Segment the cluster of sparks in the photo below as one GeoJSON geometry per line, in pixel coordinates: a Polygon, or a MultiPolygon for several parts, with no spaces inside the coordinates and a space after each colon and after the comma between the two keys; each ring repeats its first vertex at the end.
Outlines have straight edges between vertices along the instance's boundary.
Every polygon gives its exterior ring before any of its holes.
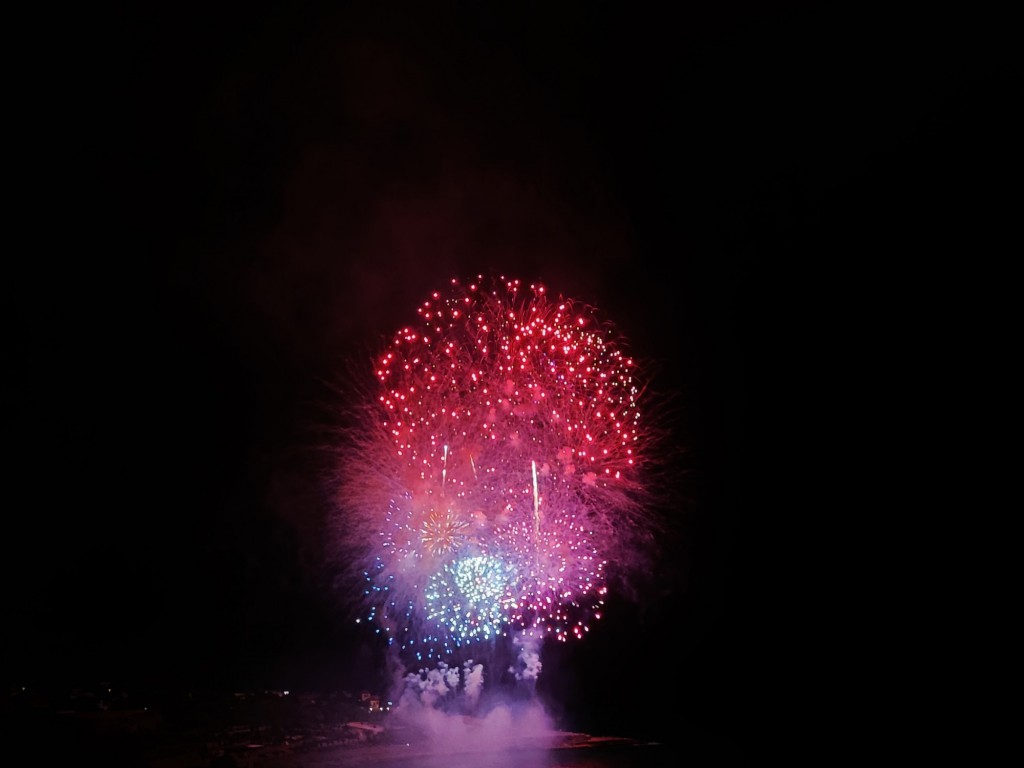
{"type": "Polygon", "coordinates": [[[363,462],[349,461],[342,493],[351,510],[343,533],[366,553],[362,574],[368,618],[415,659],[440,658],[468,644],[520,632],[524,637],[566,639],[583,637],[603,611],[610,558],[621,556],[621,543],[643,519],[636,512],[645,437],[636,364],[592,308],[564,299],[550,300],[543,286],[481,276],[467,284],[454,279],[447,293],[436,292],[418,308],[419,321],[399,330],[375,362],[376,401],[368,405],[357,448],[363,462]]]}

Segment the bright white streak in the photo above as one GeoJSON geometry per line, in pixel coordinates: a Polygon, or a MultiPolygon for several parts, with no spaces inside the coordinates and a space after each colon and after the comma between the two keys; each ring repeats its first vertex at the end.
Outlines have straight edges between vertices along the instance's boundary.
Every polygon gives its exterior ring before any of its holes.
{"type": "Polygon", "coordinates": [[[449,445],[445,444],[443,454],[442,482],[441,492],[443,496],[446,481],[447,467],[447,461],[449,449],[449,445]]]}
{"type": "Polygon", "coordinates": [[[532,460],[533,491],[534,499],[534,527],[535,541],[539,533],[539,496],[536,461],[532,460]]]}

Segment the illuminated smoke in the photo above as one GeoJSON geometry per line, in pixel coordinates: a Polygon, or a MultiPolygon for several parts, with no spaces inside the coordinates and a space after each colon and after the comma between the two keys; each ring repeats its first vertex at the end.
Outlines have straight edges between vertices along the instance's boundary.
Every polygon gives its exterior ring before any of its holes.
{"type": "Polygon", "coordinates": [[[518,636],[514,639],[514,643],[519,650],[517,664],[510,668],[516,679],[522,681],[535,682],[540,674],[542,666],[537,639],[518,636]]]}

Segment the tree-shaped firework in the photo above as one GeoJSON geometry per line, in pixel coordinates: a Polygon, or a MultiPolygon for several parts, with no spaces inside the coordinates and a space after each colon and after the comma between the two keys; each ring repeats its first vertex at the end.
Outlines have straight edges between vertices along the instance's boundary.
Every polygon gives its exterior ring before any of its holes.
{"type": "Polygon", "coordinates": [[[374,360],[375,379],[351,405],[355,418],[338,459],[338,513],[333,535],[357,571],[350,575],[362,585],[359,601],[365,618],[376,624],[405,658],[419,661],[472,651],[474,644],[511,636],[562,641],[584,637],[601,614],[609,587],[643,568],[656,532],[647,474],[655,432],[641,403],[644,388],[639,365],[627,354],[624,339],[589,306],[573,300],[549,297],[543,285],[479,276],[471,282],[452,280],[447,292],[435,292],[419,306],[415,322],[401,328],[374,360]]]}

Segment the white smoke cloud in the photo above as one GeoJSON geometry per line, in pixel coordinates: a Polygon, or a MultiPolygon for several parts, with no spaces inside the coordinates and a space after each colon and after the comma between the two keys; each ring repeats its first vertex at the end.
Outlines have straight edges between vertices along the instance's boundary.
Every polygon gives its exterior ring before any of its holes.
{"type": "Polygon", "coordinates": [[[410,738],[436,754],[463,752],[500,751],[516,748],[548,748],[554,746],[560,737],[549,714],[532,693],[532,683],[540,672],[540,661],[535,642],[519,644],[519,659],[515,673],[516,679],[530,681],[531,696],[525,697],[485,691],[485,666],[470,659],[459,668],[440,661],[435,669],[423,668],[404,677],[402,694],[389,719],[394,725],[406,730],[410,738]]]}
{"type": "Polygon", "coordinates": [[[441,661],[436,669],[421,669],[417,672],[409,672],[404,679],[404,689],[398,706],[411,706],[418,705],[430,708],[437,706],[459,688],[459,669],[450,667],[441,661]]]}
{"type": "Polygon", "coordinates": [[[515,636],[514,643],[518,648],[517,663],[509,668],[509,672],[514,674],[517,680],[535,682],[539,676],[542,669],[542,664],[539,651],[539,641],[534,638],[529,638],[522,636],[515,636]]]}
{"type": "Polygon", "coordinates": [[[465,695],[470,704],[475,707],[480,697],[484,681],[482,664],[473,664],[472,659],[465,663],[463,672],[465,695]]]}

